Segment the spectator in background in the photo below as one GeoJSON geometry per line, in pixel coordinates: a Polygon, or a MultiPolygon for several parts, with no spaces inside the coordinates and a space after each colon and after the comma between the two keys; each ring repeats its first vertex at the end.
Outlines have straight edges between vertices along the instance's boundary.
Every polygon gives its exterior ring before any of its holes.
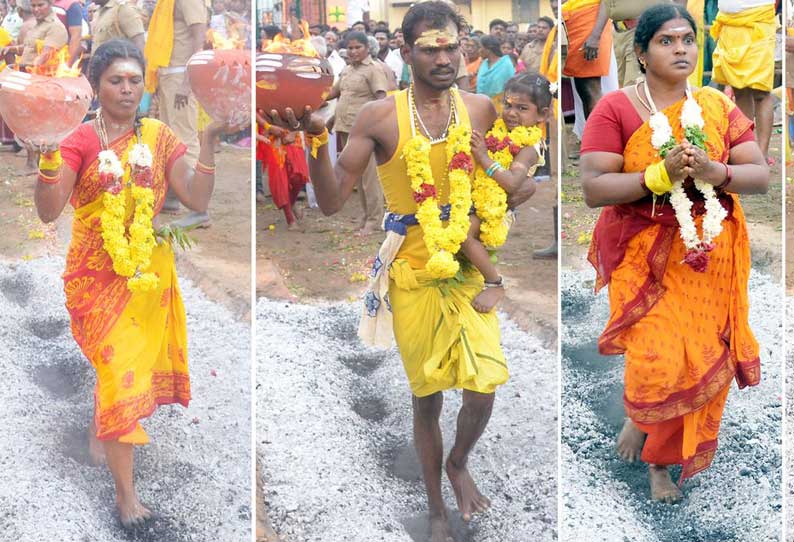
{"type": "Polygon", "coordinates": [[[505,37],[506,32],[507,24],[504,20],[499,19],[495,19],[490,22],[489,27],[489,31],[490,35],[502,39],[505,37]]]}
{"type": "Polygon", "coordinates": [[[337,34],[333,31],[329,31],[325,33],[325,41],[328,48],[335,51],[338,47],[338,43],[339,39],[337,34]]]}
{"type": "MultiPolygon", "coordinates": [[[[142,15],[136,7],[122,0],[93,0],[92,5],[98,6],[93,15],[92,24],[92,51],[97,50],[100,45],[112,39],[125,39],[130,41],[142,52],[144,48],[144,28],[142,15]]],[[[223,0],[216,0],[216,3],[223,3],[223,0]]]]}
{"type": "Polygon", "coordinates": [[[380,28],[375,31],[374,36],[378,44],[379,48],[376,57],[381,61],[385,61],[387,56],[391,50],[389,46],[389,41],[391,36],[388,29],[380,28]]]}
{"type": "Polygon", "coordinates": [[[83,53],[82,38],[84,34],[89,34],[89,30],[83,16],[82,6],[79,0],[56,0],[51,3],[53,11],[66,28],[68,33],[68,42],[70,63],[74,63],[83,53]]]}
{"type": "Polygon", "coordinates": [[[2,22],[2,28],[5,29],[13,40],[17,40],[23,21],[22,17],[18,12],[16,0],[8,0],[8,11],[2,22]]]}
{"type": "MultiPolygon", "coordinates": [[[[340,135],[342,151],[347,142],[348,136],[359,110],[368,102],[384,98],[388,88],[388,82],[382,68],[372,60],[367,34],[353,31],[347,35],[346,48],[350,63],[341,73],[326,100],[338,99],[333,130],[340,135]]],[[[366,235],[372,233],[378,229],[382,218],[383,206],[382,190],[378,179],[374,154],[357,184],[364,214],[360,224],[360,235],[366,235]]]]}
{"type": "Polygon", "coordinates": [[[476,36],[471,36],[468,40],[465,46],[465,53],[467,64],[467,71],[469,75],[469,82],[472,89],[476,90],[477,86],[477,75],[483,59],[482,56],[483,52],[482,50],[480,38],[476,36]]]}
{"type": "MultiPolygon", "coordinates": [[[[159,118],[173,130],[177,138],[187,146],[186,158],[190,167],[195,167],[199,151],[198,128],[198,105],[191,91],[186,73],[186,63],[193,54],[203,49],[207,29],[208,13],[203,0],[175,0],[173,7],[162,1],[157,3],[150,22],[144,54],[146,61],[146,92],[157,92],[159,108],[159,118]]],[[[174,223],[181,227],[209,227],[210,218],[207,212],[193,212],[174,223]]],[[[180,210],[179,202],[175,195],[170,191],[162,210],[174,212],[180,210]]]]}
{"type": "Polygon", "coordinates": [[[507,24],[505,31],[505,38],[510,41],[515,42],[516,36],[518,33],[518,24],[511,22],[507,24]]]}
{"type": "Polygon", "coordinates": [[[505,83],[516,73],[511,57],[502,53],[500,40],[492,35],[482,38],[481,42],[483,59],[479,68],[477,76],[477,93],[489,96],[500,113],[505,83]]]}

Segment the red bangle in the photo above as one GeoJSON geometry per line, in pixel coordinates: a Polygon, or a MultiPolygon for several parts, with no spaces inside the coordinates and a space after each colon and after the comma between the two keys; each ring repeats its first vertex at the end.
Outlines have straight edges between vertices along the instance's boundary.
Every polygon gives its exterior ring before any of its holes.
{"type": "Polygon", "coordinates": [[[732,170],[727,163],[723,163],[726,169],[726,176],[724,181],[719,185],[714,188],[717,190],[723,190],[729,185],[732,180],[732,170]]]}
{"type": "Polygon", "coordinates": [[[52,176],[45,175],[43,172],[39,171],[38,180],[43,183],[48,184],[56,184],[60,181],[61,177],[60,171],[57,172],[56,175],[52,176]]]}
{"type": "Polygon", "coordinates": [[[648,187],[646,183],[645,176],[645,170],[643,170],[640,181],[640,185],[647,196],[647,194],[651,194],[652,192],[648,187]]]}

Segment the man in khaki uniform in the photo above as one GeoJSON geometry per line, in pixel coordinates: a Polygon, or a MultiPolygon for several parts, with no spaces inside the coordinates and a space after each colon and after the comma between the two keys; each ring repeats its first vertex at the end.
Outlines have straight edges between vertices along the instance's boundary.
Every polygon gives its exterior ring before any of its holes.
{"type": "MultiPolygon", "coordinates": [[[[68,44],[68,32],[52,10],[51,0],[32,0],[30,4],[33,15],[35,19],[35,24],[25,31],[21,36],[23,40],[21,45],[15,45],[4,48],[2,52],[3,57],[8,53],[13,53],[17,55],[21,55],[20,64],[25,65],[38,65],[45,61],[51,52],[58,50],[68,44]],[[40,39],[42,45],[41,54],[37,54],[37,43],[40,39]]],[[[38,169],[38,161],[39,155],[38,150],[31,145],[26,143],[27,157],[26,165],[23,174],[34,174],[38,169]]]]}
{"type": "MultiPolygon", "coordinates": [[[[160,120],[171,128],[179,140],[187,146],[186,157],[191,166],[195,168],[199,153],[199,143],[197,127],[198,105],[190,89],[186,71],[186,63],[193,54],[202,50],[207,30],[208,12],[203,0],[175,0],[173,15],[173,47],[168,67],[159,69],[157,94],[160,120]]],[[[210,223],[208,213],[192,213],[177,222],[177,225],[185,227],[210,223]]],[[[164,206],[164,210],[177,211],[180,203],[169,192],[169,196],[164,206]]]]}
{"type": "Polygon", "coordinates": [[[144,27],[141,13],[128,0],[93,0],[99,7],[95,13],[92,25],[92,50],[96,50],[103,43],[112,39],[127,39],[142,51],[144,47],[144,27]]]}
{"type": "Polygon", "coordinates": [[[13,53],[21,56],[20,63],[24,65],[35,65],[44,61],[49,53],[66,45],[68,41],[68,34],[64,26],[52,11],[52,3],[48,0],[31,0],[31,7],[36,23],[24,34],[24,41],[18,45],[9,46],[3,49],[2,54],[13,53]],[[41,55],[38,54],[36,44],[39,39],[42,43],[41,55]]]}
{"type": "MultiPolygon", "coordinates": [[[[334,131],[340,135],[342,149],[346,144],[348,135],[360,110],[371,101],[386,97],[388,83],[384,71],[370,57],[367,35],[353,31],[348,37],[347,49],[350,62],[342,71],[327,100],[339,98],[335,112],[334,131]]],[[[361,223],[361,234],[368,234],[378,229],[383,215],[383,195],[377,173],[374,155],[370,160],[357,186],[359,191],[364,212],[361,223]]]]}

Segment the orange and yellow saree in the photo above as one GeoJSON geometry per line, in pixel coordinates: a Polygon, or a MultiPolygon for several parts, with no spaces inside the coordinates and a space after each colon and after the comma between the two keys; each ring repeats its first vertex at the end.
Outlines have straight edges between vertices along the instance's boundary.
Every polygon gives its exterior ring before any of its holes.
{"type": "MultiPolygon", "coordinates": [[[[149,269],[159,276],[158,286],[153,291],[132,293],[127,287],[126,278],[114,273],[111,259],[103,247],[101,224],[104,188],[99,180],[97,155],[102,150],[92,123],[85,123],[74,132],[60,145],[64,164],[78,174],[70,202],[74,208],[72,235],[63,276],[67,308],[70,314],[72,333],[80,348],[96,370],[95,407],[96,437],[102,440],[118,440],[125,443],[144,444],[149,440],[138,420],[151,415],[158,405],[176,403],[187,406],[190,399],[185,314],[176,275],[173,253],[169,243],[158,244],[153,252],[149,269]]],[[[154,212],[160,212],[167,190],[167,173],[174,161],[184,154],[185,148],[167,126],[155,120],[143,119],[140,139],[149,146],[153,156],[153,190],[155,195],[154,212]]],[[[136,141],[135,133],[131,132],[110,143],[110,147],[126,165],[128,151],[136,141]]],[[[134,207],[129,199],[127,207],[129,225],[134,207]]]]}
{"type": "MultiPolygon", "coordinates": [[[[759,347],[748,325],[748,281],[750,269],[749,243],[745,219],[737,195],[720,193],[720,201],[729,212],[705,272],[699,273],[683,262],[686,249],[680,237],[674,213],[668,202],[658,203],[653,213],[650,197],[631,204],[604,207],[595,229],[588,259],[597,271],[596,290],[609,284],[610,318],[599,340],[599,351],[605,355],[625,354],[625,381],[624,404],[626,413],[647,436],[641,457],[645,462],[660,465],[682,464],[681,481],[708,467],[716,451],[718,431],[731,380],[735,378],[740,388],[757,384],[760,379],[759,347]]],[[[703,111],[709,158],[726,163],[732,146],[753,139],[752,124],[728,98],[714,89],[704,88],[694,94],[703,111]]],[[[646,121],[632,133],[625,144],[623,172],[639,172],[660,159],[651,142],[651,129],[646,121]]],[[[680,117],[683,99],[665,111],[678,141],[683,139],[680,117]]],[[[699,192],[688,190],[699,229],[705,208],[699,192]]]]}

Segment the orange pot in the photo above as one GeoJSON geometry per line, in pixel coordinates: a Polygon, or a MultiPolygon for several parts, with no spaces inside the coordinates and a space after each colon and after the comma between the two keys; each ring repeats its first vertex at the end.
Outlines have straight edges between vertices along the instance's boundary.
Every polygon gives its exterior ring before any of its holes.
{"type": "Polygon", "coordinates": [[[187,64],[187,72],[191,88],[197,99],[204,109],[214,120],[227,122],[233,125],[248,125],[251,121],[251,81],[250,50],[236,49],[219,49],[198,52],[190,58],[187,64]]]}
{"type": "Polygon", "coordinates": [[[77,127],[81,124],[90,106],[93,94],[91,87],[85,76],[73,77],[51,77],[21,72],[8,67],[0,73],[0,115],[18,138],[32,142],[35,146],[59,143],[77,127]]]}
{"type": "Polygon", "coordinates": [[[292,108],[299,119],[307,105],[316,111],[330,92],[334,79],[330,64],[324,59],[291,54],[261,53],[256,57],[256,107],[268,113],[275,108],[283,117],[286,108],[292,108]]]}

